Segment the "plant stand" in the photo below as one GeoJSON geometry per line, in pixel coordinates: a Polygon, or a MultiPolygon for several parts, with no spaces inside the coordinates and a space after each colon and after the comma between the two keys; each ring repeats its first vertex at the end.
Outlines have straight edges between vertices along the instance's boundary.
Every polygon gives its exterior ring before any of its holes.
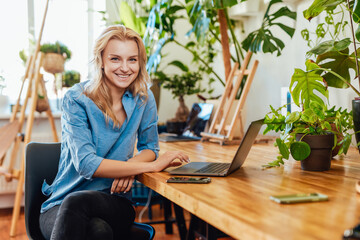
{"type": "Polygon", "coordinates": [[[252,54],[249,50],[239,71],[239,64],[235,63],[226,82],[224,94],[222,95],[219,106],[217,107],[216,112],[213,119],[208,132],[201,132],[202,140],[203,141],[217,142],[221,145],[226,144],[239,144],[244,135],[243,127],[243,123],[241,113],[244,105],[259,62],[256,59],[251,69],[247,69],[252,54]],[[246,82],[242,88],[242,92],[239,100],[237,104],[235,112],[229,125],[225,125],[227,121],[230,116],[230,111],[233,103],[245,76],[246,76],[246,82]],[[234,134],[235,126],[238,122],[240,125],[240,137],[235,139],[234,134]]]}
{"type": "MultiPolygon", "coordinates": [[[[9,166],[1,166],[3,161],[0,161],[0,175],[4,175],[7,181],[10,181],[14,179],[18,180],[12,217],[10,236],[12,237],[16,235],[16,229],[19,217],[22,197],[23,197],[25,158],[25,148],[30,141],[38,97],[38,91],[40,88],[48,105],[48,100],[43,77],[40,71],[43,62],[44,54],[40,52],[40,44],[48,7],[49,0],[47,0],[43,18],[42,24],[34,53],[29,58],[26,65],[26,71],[22,83],[16,104],[12,110],[12,114],[10,119],[10,123],[2,127],[0,131],[0,160],[4,159],[7,152],[12,144],[13,146],[11,153],[9,166]],[[17,119],[17,115],[20,104],[20,97],[26,80],[29,80],[25,100],[21,107],[19,119],[17,119]],[[19,152],[20,142],[23,142],[23,149],[21,157],[21,164],[20,169],[14,169],[15,162],[17,153],[19,152]],[[22,128],[25,120],[25,112],[29,99],[31,99],[30,109],[26,121],[26,127],[25,136],[22,132],[22,128]]],[[[54,119],[51,111],[49,107],[46,111],[52,130],[54,141],[58,143],[58,139],[54,119]]]]}

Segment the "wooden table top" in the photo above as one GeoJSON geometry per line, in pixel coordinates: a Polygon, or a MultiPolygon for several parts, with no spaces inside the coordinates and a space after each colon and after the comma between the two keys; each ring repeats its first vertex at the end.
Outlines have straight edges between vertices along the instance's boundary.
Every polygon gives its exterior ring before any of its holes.
{"type": "MultiPolygon", "coordinates": [[[[138,178],[141,182],[183,208],[236,239],[341,239],[345,229],[351,228],[360,222],[360,194],[357,194],[355,187],[356,183],[360,178],[360,156],[358,150],[352,147],[343,159],[333,159],[330,171],[323,172],[313,172],[300,170],[300,162],[293,160],[286,161],[285,166],[263,170],[262,165],[274,160],[277,155],[277,149],[271,144],[260,143],[254,144],[243,166],[232,174],[226,177],[212,177],[211,184],[190,184],[166,183],[166,179],[172,176],[166,172],[141,174],[138,178]],[[328,195],[330,201],[324,202],[289,204],[279,204],[269,199],[271,195],[299,193],[309,193],[316,192],[328,195]]],[[[188,154],[192,161],[230,162],[238,146],[221,146],[215,143],[203,142],[177,142],[175,143],[160,143],[161,153],[171,150],[180,150],[188,154]]]]}

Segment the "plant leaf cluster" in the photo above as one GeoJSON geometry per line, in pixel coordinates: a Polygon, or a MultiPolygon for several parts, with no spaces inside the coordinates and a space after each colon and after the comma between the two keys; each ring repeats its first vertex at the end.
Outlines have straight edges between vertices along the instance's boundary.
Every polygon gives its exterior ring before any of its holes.
{"type": "Polygon", "coordinates": [[[276,139],[275,146],[277,146],[279,150],[279,155],[276,160],[272,161],[263,167],[272,167],[279,166],[284,163],[284,159],[288,160],[291,155],[294,159],[299,161],[303,160],[309,156],[311,151],[309,145],[305,142],[296,140],[296,134],[303,134],[302,138],[307,135],[323,135],[333,133],[334,135],[334,148],[339,145],[340,147],[338,154],[346,154],[351,143],[353,124],[352,112],[346,110],[332,108],[328,109],[321,104],[315,101],[310,101],[309,107],[300,112],[296,111],[291,113],[288,113],[286,117],[281,114],[281,109],[287,106],[285,105],[278,109],[274,109],[271,105],[271,112],[266,115],[264,122],[266,125],[265,134],[271,131],[280,132],[280,137],[276,139]]]}
{"type": "MultiPolygon", "coordinates": [[[[359,50],[358,48],[354,49],[353,44],[360,40],[360,26],[358,25],[355,33],[350,37],[340,37],[340,32],[345,33],[346,29],[350,26],[350,32],[355,32],[351,25],[359,24],[360,8],[360,1],[340,0],[314,0],[310,7],[303,12],[304,17],[310,21],[313,18],[319,16],[322,12],[326,13],[325,21],[318,24],[316,31],[316,45],[307,53],[307,57],[316,56],[315,62],[318,66],[316,70],[316,75],[321,76],[329,87],[342,88],[352,88],[356,94],[360,95],[360,91],[351,84],[351,71],[355,72],[355,76],[359,77],[359,67],[356,62],[359,50]],[[346,12],[349,12],[353,20],[350,25],[344,18],[346,12]],[[336,21],[334,16],[339,16],[336,21]]],[[[303,30],[302,34],[304,39],[311,45],[311,38],[308,30],[303,30]]]]}
{"type": "Polygon", "coordinates": [[[81,82],[80,81],[80,73],[78,71],[74,70],[68,70],[62,73],[62,86],[65,87],[71,87],[77,83],[81,82]]]}
{"type": "Polygon", "coordinates": [[[174,98],[178,97],[182,97],[186,95],[190,95],[200,93],[205,91],[205,89],[202,89],[199,83],[202,79],[202,76],[197,72],[193,72],[187,71],[180,74],[175,74],[171,76],[166,75],[160,72],[157,73],[157,75],[162,75],[159,79],[163,87],[170,90],[174,98]]]}
{"type": "Polygon", "coordinates": [[[272,0],[269,4],[265,13],[261,27],[257,30],[250,33],[242,43],[243,48],[246,50],[250,50],[255,53],[261,50],[265,53],[270,53],[277,52],[277,56],[280,56],[282,50],[285,46],[284,42],[280,39],[274,36],[269,29],[275,26],[280,27],[283,31],[291,37],[294,35],[295,29],[291,27],[284,24],[283,21],[279,21],[279,18],[284,17],[291,19],[296,20],[296,12],[291,11],[288,7],[284,6],[279,9],[274,13],[270,14],[270,10],[273,5],[277,3],[282,3],[282,0],[272,0]]]}

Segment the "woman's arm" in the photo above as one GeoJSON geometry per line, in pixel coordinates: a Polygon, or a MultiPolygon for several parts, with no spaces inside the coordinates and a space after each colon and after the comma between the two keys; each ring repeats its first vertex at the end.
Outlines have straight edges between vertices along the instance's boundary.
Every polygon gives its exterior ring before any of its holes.
{"type": "Polygon", "coordinates": [[[134,157],[130,159],[126,162],[107,159],[104,159],[100,164],[92,177],[116,178],[127,177],[140,174],[147,172],[157,172],[161,171],[166,168],[172,166],[177,166],[184,162],[190,161],[187,155],[179,151],[175,151],[167,152],[160,156],[157,160],[153,161],[151,160],[155,159],[155,154],[151,150],[145,151],[143,151],[134,157]],[[178,158],[181,162],[174,162],[178,158]]]}

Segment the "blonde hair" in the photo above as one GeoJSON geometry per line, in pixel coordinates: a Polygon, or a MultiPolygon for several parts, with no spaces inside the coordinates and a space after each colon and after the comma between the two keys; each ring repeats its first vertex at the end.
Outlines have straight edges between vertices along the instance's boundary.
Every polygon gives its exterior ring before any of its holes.
{"type": "Polygon", "coordinates": [[[96,41],[93,51],[94,58],[93,61],[95,73],[93,79],[86,88],[85,93],[99,108],[105,116],[106,121],[108,124],[109,116],[114,122],[114,127],[119,127],[120,123],[117,119],[115,114],[112,109],[113,100],[110,93],[110,90],[105,83],[105,75],[102,69],[103,64],[102,57],[105,48],[110,40],[115,39],[122,41],[131,40],[137,43],[139,54],[139,65],[140,69],[137,77],[130,85],[127,90],[131,92],[134,97],[138,95],[143,102],[147,100],[148,96],[148,90],[147,92],[148,84],[151,84],[150,78],[146,70],[146,63],[147,59],[145,47],[141,38],[135,31],[122,25],[113,25],[105,29],[96,41]]]}

